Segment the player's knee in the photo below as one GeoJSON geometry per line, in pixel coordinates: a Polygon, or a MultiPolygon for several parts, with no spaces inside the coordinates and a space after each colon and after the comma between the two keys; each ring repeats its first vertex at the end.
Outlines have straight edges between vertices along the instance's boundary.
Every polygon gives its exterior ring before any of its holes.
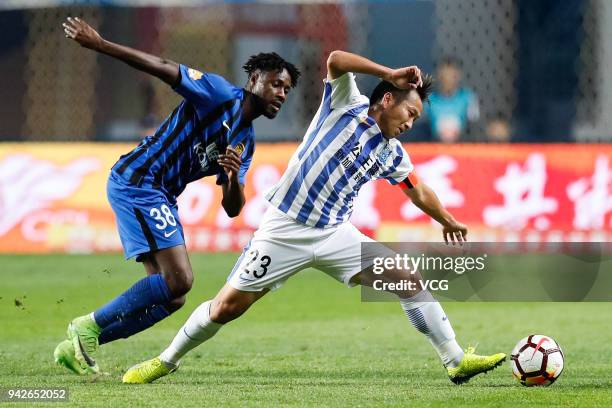
{"type": "Polygon", "coordinates": [[[176,270],[168,273],[164,273],[164,277],[168,285],[171,292],[175,298],[179,298],[183,296],[189,292],[192,287],[193,283],[193,274],[190,268],[183,268],[180,270],[176,270]]]}
{"type": "Polygon", "coordinates": [[[210,314],[210,318],[213,322],[220,323],[224,324],[236,319],[242,315],[248,308],[248,306],[235,302],[218,301],[214,303],[213,307],[211,307],[210,314]]]}
{"type": "Polygon", "coordinates": [[[182,275],[176,279],[175,284],[175,289],[174,294],[179,297],[183,296],[188,293],[191,289],[193,284],[193,276],[191,271],[186,275],[182,275]]]}
{"type": "Polygon", "coordinates": [[[181,296],[172,300],[166,304],[166,308],[169,313],[172,313],[180,309],[186,302],[186,296],[181,296]]]}

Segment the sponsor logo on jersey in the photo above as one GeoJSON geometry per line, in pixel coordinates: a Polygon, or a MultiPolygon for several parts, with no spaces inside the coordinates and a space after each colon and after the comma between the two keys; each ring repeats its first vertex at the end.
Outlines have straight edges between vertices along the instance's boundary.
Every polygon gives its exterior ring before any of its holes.
{"type": "Polygon", "coordinates": [[[200,142],[193,147],[194,152],[198,157],[202,171],[205,171],[209,169],[211,162],[218,160],[219,152],[216,143],[212,143],[204,148],[200,142]]]}

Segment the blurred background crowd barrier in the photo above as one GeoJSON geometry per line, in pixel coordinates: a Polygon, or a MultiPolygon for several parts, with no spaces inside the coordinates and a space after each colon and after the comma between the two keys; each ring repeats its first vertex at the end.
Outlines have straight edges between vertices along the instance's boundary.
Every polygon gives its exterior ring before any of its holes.
{"type": "MultiPolygon", "coordinates": [[[[325,58],[332,49],[344,49],[363,54],[390,66],[418,65],[435,75],[439,86],[427,118],[403,139],[408,141],[485,142],[611,141],[612,121],[612,2],[605,0],[499,0],[311,1],[293,1],[117,0],[93,1],[43,0],[1,0],[0,5],[0,74],[2,81],[0,104],[0,140],[25,141],[105,141],[136,140],[152,131],[172,109],[179,99],[167,86],[108,58],[82,49],[64,38],[60,23],[68,14],[85,18],[108,39],[166,57],[201,70],[214,71],[241,85],[246,80],[240,66],[254,52],[274,50],[300,67],[305,76],[278,121],[256,121],[259,140],[299,140],[320,101],[325,58]],[[441,72],[445,62],[452,61],[455,70],[441,72]]],[[[374,84],[373,79],[361,78],[362,91],[369,94],[374,84]]]]}
{"type": "MultiPolygon", "coordinates": [[[[229,220],[220,206],[220,191],[211,180],[192,182],[178,201],[188,247],[200,251],[240,250],[257,226],[266,205],[263,194],[279,178],[320,103],[327,54],[334,49],[352,50],[391,67],[418,65],[435,76],[436,88],[423,118],[402,138],[422,180],[433,187],[446,207],[469,226],[473,241],[611,241],[612,233],[612,0],[513,0],[301,1],[108,0],[102,1],[0,0],[0,79],[0,198],[0,253],[27,252],[84,252],[121,250],[114,219],[104,194],[110,166],[144,136],[151,134],[180,99],[167,85],[112,59],[84,49],[65,39],[60,25],[67,16],[81,16],[109,40],[147,51],[201,70],[219,73],[239,85],[247,81],[241,67],[251,54],[273,50],[298,66],[304,75],[276,120],[259,119],[255,123],[258,145],[246,185],[247,205],[239,218],[229,220]]],[[[361,230],[383,241],[439,241],[440,229],[420,213],[398,189],[377,181],[362,187],[352,220],[361,230]]],[[[378,80],[359,75],[358,82],[363,93],[369,94],[378,80]]]]}

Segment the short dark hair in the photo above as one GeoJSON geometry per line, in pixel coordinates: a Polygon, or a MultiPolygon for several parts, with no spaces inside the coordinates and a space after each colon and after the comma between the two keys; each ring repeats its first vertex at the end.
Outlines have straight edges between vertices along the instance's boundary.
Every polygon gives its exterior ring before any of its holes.
{"type": "Polygon", "coordinates": [[[281,71],[286,68],[291,78],[291,88],[295,87],[301,74],[297,67],[291,63],[286,61],[275,52],[271,52],[269,53],[260,53],[256,55],[252,55],[249,59],[243,66],[243,68],[249,77],[257,70],[266,71],[281,71]]]}
{"type": "Polygon", "coordinates": [[[433,84],[433,77],[428,74],[422,74],[422,80],[423,84],[415,89],[403,90],[396,87],[391,83],[383,80],[376,86],[371,95],[370,100],[370,104],[373,105],[381,101],[383,97],[387,92],[391,92],[393,96],[399,100],[402,100],[408,96],[411,91],[416,91],[424,104],[427,101],[431,92],[433,84]]]}

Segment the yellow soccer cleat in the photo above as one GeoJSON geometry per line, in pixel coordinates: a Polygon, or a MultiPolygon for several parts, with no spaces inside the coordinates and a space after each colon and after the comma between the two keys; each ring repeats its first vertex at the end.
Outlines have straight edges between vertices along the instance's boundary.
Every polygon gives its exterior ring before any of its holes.
{"type": "Polygon", "coordinates": [[[178,367],[169,368],[163,363],[159,357],[157,357],[138,364],[129,368],[123,376],[122,382],[128,384],[141,384],[150,383],[175,371],[178,367]]]}
{"type": "Polygon", "coordinates": [[[506,354],[502,353],[498,353],[490,356],[485,356],[475,355],[475,347],[468,347],[460,363],[457,367],[447,368],[449,379],[456,384],[462,384],[468,382],[473,377],[479,374],[488,372],[502,364],[506,359],[506,354]]]}

